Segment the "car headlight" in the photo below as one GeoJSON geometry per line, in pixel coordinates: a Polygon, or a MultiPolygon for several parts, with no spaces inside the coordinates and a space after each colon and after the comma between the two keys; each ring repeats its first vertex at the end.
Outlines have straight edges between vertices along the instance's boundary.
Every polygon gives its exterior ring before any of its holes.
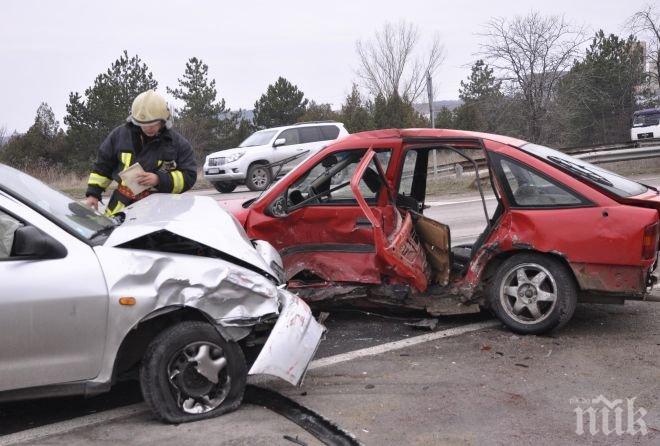
{"type": "Polygon", "coordinates": [[[245,153],[246,152],[240,152],[233,154],[226,157],[225,161],[226,163],[230,163],[235,161],[242,157],[245,153]]]}

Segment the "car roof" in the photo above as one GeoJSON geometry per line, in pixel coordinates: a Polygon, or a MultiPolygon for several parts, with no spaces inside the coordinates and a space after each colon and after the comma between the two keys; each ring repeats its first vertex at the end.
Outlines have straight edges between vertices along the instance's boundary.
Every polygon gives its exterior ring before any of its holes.
{"type": "Polygon", "coordinates": [[[308,126],[331,125],[335,125],[344,126],[344,124],[340,122],[334,121],[317,121],[315,122],[302,122],[284,126],[274,127],[258,130],[257,132],[277,130],[305,127],[308,126]]]}
{"type": "Polygon", "coordinates": [[[354,142],[371,139],[380,139],[399,138],[403,139],[410,138],[470,138],[485,139],[517,147],[527,144],[527,141],[511,137],[500,135],[478,132],[448,129],[413,128],[411,129],[386,129],[369,131],[352,134],[344,138],[341,142],[354,142]]]}

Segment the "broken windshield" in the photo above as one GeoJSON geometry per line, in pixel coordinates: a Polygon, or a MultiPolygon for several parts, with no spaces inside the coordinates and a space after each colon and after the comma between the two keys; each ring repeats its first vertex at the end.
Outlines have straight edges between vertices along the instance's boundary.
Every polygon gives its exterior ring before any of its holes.
{"type": "Polygon", "coordinates": [[[524,151],[545,160],[563,169],[568,171],[578,178],[584,179],[601,187],[621,197],[628,197],[643,194],[649,189],[646,186],[582,160],[571,156],[565,153],[540,145],[529,143],[519,147],[524,151]]]}

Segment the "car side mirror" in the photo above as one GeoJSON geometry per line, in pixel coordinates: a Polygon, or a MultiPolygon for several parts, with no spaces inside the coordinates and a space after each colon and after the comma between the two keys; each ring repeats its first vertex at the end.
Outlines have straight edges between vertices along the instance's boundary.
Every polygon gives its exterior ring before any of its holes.
{"type": "Polygon", "coordinates": [[[273,144],[273,147],[278,147],[286,144],[286,139],[284,138],[279,138],[275,140],[273,144]]]}
{"type": "Polygon", "coordinates": [[[23,226],[16,229],[14,235],[14,239],[12,247],[11,257],[19,258],[40,259],[51,259],[62,258],[66,256],[67,252],[65,247],[54,239],[33,226],[23,226]]]}

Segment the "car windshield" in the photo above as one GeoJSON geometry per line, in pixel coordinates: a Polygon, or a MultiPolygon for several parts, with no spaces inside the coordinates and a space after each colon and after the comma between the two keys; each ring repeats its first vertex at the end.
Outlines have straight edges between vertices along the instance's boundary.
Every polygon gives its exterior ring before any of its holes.
{"type": "Polygon", "coordinates": [[[548,161],[550,163],[570,172],[575,176],[592,182],[620,197],[628,197],[643,194],[649,189],[645,186],[602,168],[559,151],[539,145],[529,143],[519,147],[524,151],[548,161]]]}
{"type": "Polygon", "coordinates": [[[275,130],[265,130],[256,132],[240,143],[238,147],[245,148],[243,147],[248,147],[264,145],[268,143],[277,131],[275,130]]]}
{"type": "Polygon", "coordinates": [[[44,214],[61,226],[73,233],[88,239],[103,230],[114,226],[114,221],[75,201],[66,195],[51,188],[42,182],[31,176],[10,167],[0,164],[0,188],[44,214]]]}

